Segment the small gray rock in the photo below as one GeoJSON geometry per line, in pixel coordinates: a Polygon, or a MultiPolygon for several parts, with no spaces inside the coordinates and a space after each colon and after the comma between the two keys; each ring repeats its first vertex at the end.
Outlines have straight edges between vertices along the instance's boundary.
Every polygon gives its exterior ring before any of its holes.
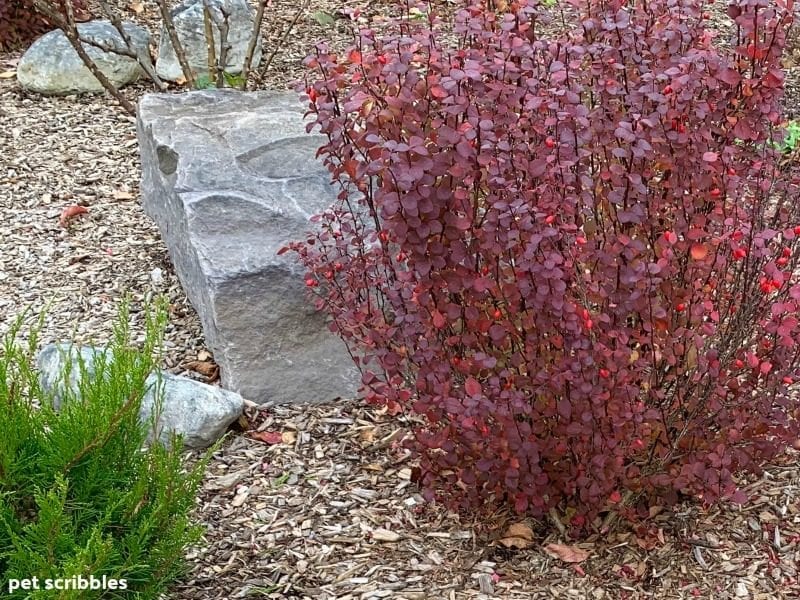
{"type": "MultiPolygon", "coordinates": [[[[37,39],[22,56],[17,68],[17,78],[23,89],[47,95],[59,95],[103,92],[104,88],[84,64],[61,30],[54,30],[37,39]]],[[[90,45],[84,42],[83,47],[102,73],[117,87],[121,87],[138,79],[142,74],[142,69],[135,59],[90,45]]],[[[104,47],[114,49],[126,49],[126,44],[110,21],[96,20],[77,25],[79,35],[104,47]]],[[[150,34],[143,28],[132,23],[123,23],[123,27],[134,45],[134,51],[149,59],[150,34]]]]}
{"type": "MultiPolygon", "coordinates": [[[[243,399],[238,394],[186,378],[161,371],[150,375],[146,381],[149,389],[143,399],[139,417],[142,423],[150,423],[159,389],[163,390],[163,398],[156,424],[159,441],[168,443],[173,432],[181,434],[186,448],[201,448],[209,446],[222,436],[229,425],[241,415],[243,408],[243,399]]],[[[43,348],[37,359],[41,386],[44,392],[53,394],[54,409],[60,410],[64,397],[64,383],[75,393],[79,392],[80,362],[82,358],[88,378],[96,375],[95,361],[105,351],[91,346],[78,347],[68,344],[50,344],[43,348]],[[63,382],[63,373],[69,361],[70,372],[68,382],[63,382]]],[[[148,443],[153,440],[152,428],[148,436],[148,443]]]]}
{"type": "MultiPolygon", "coordinates": [[[[229,47],[226,58],[225,71],[232,74],[241,74],[253,28],[254,15],[253,10],[246,0],[207,0],[211,16],[213,36],[215,43],[215,55],[218,61],[221,55],[221,26],[223,22],[223,9],[228,16],[228,31],[226,40],[229,47]]],[[[208,55],[203,6],[205,0],[183,0],[171,12],[177,36],[183,48],[190,67],[197,76],[208,75],[208,55]]],[[[185,77],[166,29],[162,26],[155,72],[160,78],[171,81],[177,81],[185,77]]],[[[260,36],[255,47],[251,65],[255,68],[260,62],[262,53],[260,36]]]]}

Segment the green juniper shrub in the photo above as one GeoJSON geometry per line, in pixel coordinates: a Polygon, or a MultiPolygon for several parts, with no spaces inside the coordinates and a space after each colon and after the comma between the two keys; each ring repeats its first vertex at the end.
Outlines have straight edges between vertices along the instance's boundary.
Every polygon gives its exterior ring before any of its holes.
{"type": "Polygon", "coordinates": [[[578,532],[599,528],[609,510],[633,519],[648,517],[648,503],[690,499],[745,501],[738,478],[783,453],[800,433],[800,280],[800,205],[797,173],[778,170],[779,153],[767,143],[780,125],[784,74],[779,61],[793,14],[792,1],[738,0],[727,7],[739,38],[729,47],[715,42],[707,4],[701,0],[566,0],[580,12],[576,26],[560,35],[545,27],[548,17],[535,0],[463,2],[453,28],[436,17],[434,3],[411,6],[387,33],[362,29],[354,46],[339,54],[321,44],[306,63],[312,73],[304,86],[316,127],[328,138],[320,151],[341,191],[338,202],[316,219],[308,239],[291,245],[308,269],[305,282],[359,362],[366,398],[422,421],[406,442],[419,460],[423,495],[457,509],[494,509],[499,503],[538,517],[558,509],[578,532]]]}
{"type": "MultiPolygon", "coordinates": [[[[81,360],[77,389],[60,384],[61,402],[58,412],[52,408],[53,395],[43,392],[32,364],[38,338],[34,329],[25,347],[16,342],[23,321],[19,318],[0,349],[0,519],[0,593],[4,597],[78,599],[106,598],[155,600],[184,571],[184,548],[198,540],[202,530],[191,523],[189,514],[213,447],[194,466],[186,467],[178,436],[167,445],[155,441],[145,447],[148,431],[154,424],[142,424],[139,419],[141,401],[147,389],[146,378],[155,369],[167,314],[163,301],[146,315],[146,339],[140,349],[131,346],[127,306],[123,304],[112,341],[104,353],[98,353],[90,375],[81,360]],[[126,581],[126,590],[73,589],[58,591],[44,589],[44,581],[104,578],[126,581]],[[11,590],[12,581],[36,576],[42,590],[11,590]]],[[[70,381],[68,368],[64,370],[62,381],[70,381]]]]}

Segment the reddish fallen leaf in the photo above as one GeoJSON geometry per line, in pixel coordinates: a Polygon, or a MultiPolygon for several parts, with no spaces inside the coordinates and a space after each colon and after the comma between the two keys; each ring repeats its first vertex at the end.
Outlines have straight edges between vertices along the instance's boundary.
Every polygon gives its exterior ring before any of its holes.
{"type": "Polygon", "coordinates": [[[88,213],[88,209],[86,207],[78,205],[71,205],[63,209],[59,219],[59,225],[62,227],[66,227],[69,220],[76,216],[84,213],[88,213]]]}
{"type": "Polygon", "coordinates": [[[581,566],[577,564],[573,564],[573,568],[574,570],[579,576],[584,577],[586,574],[584,570],[581,566]]]}
{"type": "Polygon", "coordinates": [[[552,557],[568,563],[578,563],[582,562],[588,558],[589,552],[578,547],[552,543],[543,547],[545,553],[552,557]]]}
{"type": "Polygon", "coordinates": [[[278,444],[283,442],[283,436],[282,432],[276,431],[261,431],[259,432],[253,432],[249,435],[253,438],[263,442],[270,445],[278,444]]]}

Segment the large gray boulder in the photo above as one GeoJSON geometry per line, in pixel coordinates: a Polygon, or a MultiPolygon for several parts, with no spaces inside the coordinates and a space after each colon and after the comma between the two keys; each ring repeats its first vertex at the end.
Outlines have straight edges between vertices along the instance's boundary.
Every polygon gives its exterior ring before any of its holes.
{"type": "MultiPolygon", "coordinates": [[[[168,445],[173,432],[183,435],[184,446],[191,448],[203,448],[209,446],[222,436],[229,425],[241,415],[243,408],[243,399],[238,394],[186,378],[159,371],[150,375],[145,382],[149,388],[143,399],[139,416],[141,422],[151,424],[154,408],[161,409],[156,414],[156,430],[160,441],[168,445]],[[163,390],[161,406],[157,405],[158,393],[163,390]]],[[[79,347],[68,344],[49,344],[42,349],[37,358],[40,383],[44,392],[52,394],[54,409],[60,410],[67,386],[76,395],[79,390],[79,384],[82,373],[80,366],[82,361],[88,378],[96,377],[97,371],[97,361],[102,358],[103,349],[87,346],[79,347]],[[64,372],[69,372],[68,380],[64,381],[64,372]]],[[[152,427],[147,440],[149,444],[155,437],[152,427]]]]}
{"type": "Polygon", "coordinates": [[[286,242],[303,239],[311,228],[309,217],[326,209],[337,197],[328,173],[314,154],[325,138],[305,133],[304,108],[294,93],[276,92],[243,93],[231,90],[208,90],[179,95],[154,94],[143,96],[138,108],[138,133],[142,163],[142,195],[145,211],[158,223],[178,275],[201,320],[206,337],[220,367],[223,386],[255,402],[313,402],[353,396],[361,379],[343,343],[328,331],[323,315],[315,311],[307,296],[303,280],[304,269],[293,253],[275,254],[286,242]]]}
{"type": "MultiPolygon", "coordinates": [[[[222,26],[224,22],[224,14],[228,14],[228,31],[226,39],[229,49],[226,56],[225,71],[232,74],[241,74],[253,28],[254,12],[246,0],[205,0],[210,10],[215,48],[215,56],[219,61],[221,53],[222,26]]],[[[182,0],[171,12],[177,36],[185,53],[190,68],[199,76],[208,75],[208,53],[203,6],[204,0],[182,0]]],[[[167,31],[162,25],[156,68],[157,75],[164,80],[176,81],[182,79],[184,75],[167,31]]],[[[261,38],[259,37],[251,63],[253,67],[259,65],[262,54],[261,38]]]]}
{"type": "MultiPolygon", "coordinates": [[[[61,30],[54,30],[36,40],[22,56],[17,67],[17,80],[24,89],[47,95],[58,95],[101,92],[105,89],[84,64],[61,30]]],[[[102,73],[118,88],[137,80],[144,73],[136,59],[83,42],[83,47],[102,73]]],[[[117,30],[109,21],[97,20],[78,24],[77,29],[82,39],[89,40],[104,48],[125,51],[127,46],[117,30]]],[[[129,36],[136,52],[149,59],[150,33],[145,29],[132,23],[123,23],[123,29],[129,36]]]]}

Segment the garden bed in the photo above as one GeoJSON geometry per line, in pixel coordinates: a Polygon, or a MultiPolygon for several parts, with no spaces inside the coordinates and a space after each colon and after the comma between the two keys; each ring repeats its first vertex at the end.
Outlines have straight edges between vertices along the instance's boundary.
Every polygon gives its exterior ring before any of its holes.
{"type": "MultiPolygon", "coordinates": [[[[410,480],[412,464],[390,446],[402,423],[350,400],[310,407],[248,408],[247,424],[261,433],[233,435],[214,459],[197,504],[197,520],[209,525],[205,544],[191,550],[192,575],[178,586],[171,598],[454,598],[792,598],[800,596],[797,568],[800,558],[800,477],[796,454],[768,468],[764,476],[745,487],[753,500],[745,509],[727,505],[704,513],[696,504],[656,509],[655,526],[647,531],[624,530],[590,538],[579,545],[590,557],[575,565],[548,556],[545,545],[566,540],[541,523],[527,522],[535,537],[521,548],[507,548],[502,541],[515,518],[505,513],[474,524],[421,503],[410,480]]],[[[107,339],[120,296],[132,291],[134,311],[154,294],[166,293],[172,305],[167,335],[166,366],[174,372],[205,379],[195,368],[207,359],[200,325],[172,270],[155,225],[144,215],[138,200],[139,167],[134,122],[106,97],[48,98],[22,93],[12,75],[19,53],[0,54],[0,128],[8,150],[0,174],[0,314],[14,315],[31,305],[36,312],[52,301],[41,341],[107,339]],[[86,205],[88,213],[73,220],[66,229],[59,226],[60,211],[72,204],[86,205]]],[[[282,89],[301,73],[300,62],[316,39],[331,38],[340,47],[347,41],[345,5],[326,0],[312,0],[311,7],[277,54],[266,85],[282,89]],[[335,16],[334,25],[322,25],[310,15],[318,11],[335,16]]],[[[296,2],[277,0],[268,13],[265,28],[269,50],[298,10],[296,2]]],[[[115,2],[126,18],[144,23],[157,35],[157,8],[153,2],[115,2]]],[[[786,104],[788,117],[800,116],[797,67],[790,65],[786,104]]],[[[382,10],[381,4],[351,2],[346,5],[375,15],[382,10]]],[[[143,84],[123,90],[132,101],[148,90],[143,84]]],[[[141,331],[144,325],[134,312],[134,331],[141,331]]]]}

